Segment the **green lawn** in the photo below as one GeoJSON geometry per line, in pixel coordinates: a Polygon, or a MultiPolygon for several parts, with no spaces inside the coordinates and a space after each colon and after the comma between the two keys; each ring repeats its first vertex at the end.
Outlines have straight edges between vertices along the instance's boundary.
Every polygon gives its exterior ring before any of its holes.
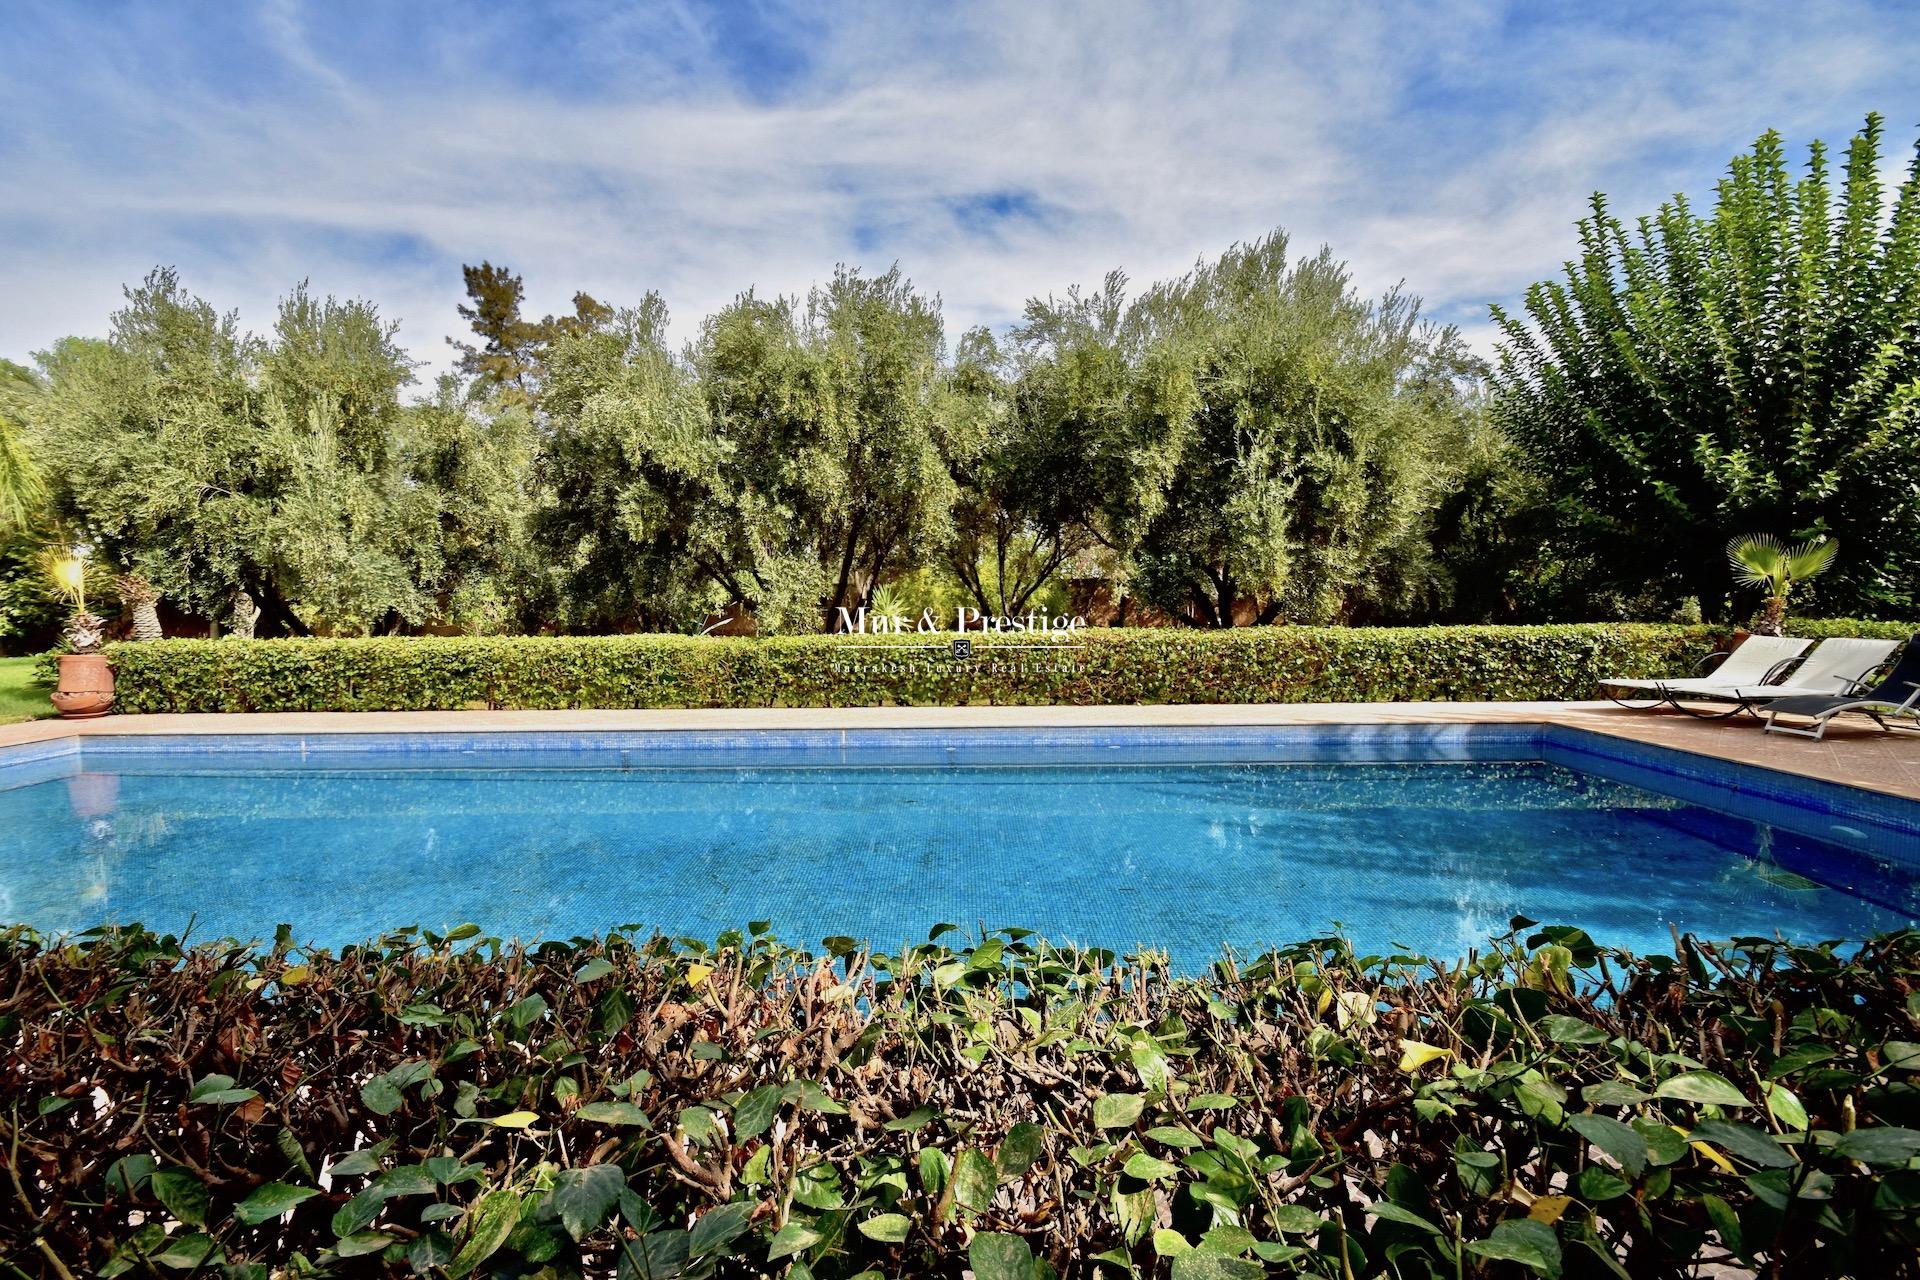
{"type": "Polygon", "coordinates": [[[49,689],[34,682],[33,676],[34,657],[0,658],[0,724],[53,715],[53,709],[48,700],[49,689]]]}

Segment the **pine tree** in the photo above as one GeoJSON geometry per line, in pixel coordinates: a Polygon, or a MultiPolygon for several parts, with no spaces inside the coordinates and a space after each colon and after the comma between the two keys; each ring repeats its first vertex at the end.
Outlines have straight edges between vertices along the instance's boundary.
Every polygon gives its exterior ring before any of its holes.
{"type": "Polygon", "coordinates": [[[461,304],[457,309],[480,340],[478,345],[448,340],[461,353],[458,368],[482,382],[525,400],[530,397],[541,336],[538,326],[523,320],[521,313],[524,291],[522,278],[509,270],[484,261],[478,266],[462,266],[465,288],[472,305],[461,304]]]}
{"type": "Polygon", "coordinates": [[[447,340],[462,353],[456,367],[477,380],[483,390],[497,390],[525,405],[537,399],[551,345],[562,338],[584,334],[612,322],[615,310],[583,291],[574,293],[572,315],[548,316],[536,322],[523,319],[524,286],[521,276],[485,261],[477,267],[462,266],[469,303],[456,307],[480,341],[476,344],[447,340]]]}

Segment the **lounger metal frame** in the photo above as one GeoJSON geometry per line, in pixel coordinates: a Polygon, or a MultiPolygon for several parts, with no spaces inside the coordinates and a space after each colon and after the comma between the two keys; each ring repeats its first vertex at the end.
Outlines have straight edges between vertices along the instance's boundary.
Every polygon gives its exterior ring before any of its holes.
{"type": "MultiPolygon", "coordinates": [[[[1679,699],[1683,697],[1699,700],[1712,699],[1717,695],[1704,692],[1674,691],[1664,683],[1656,685],[1655,692],[1658,696],[1642,703],[1617,697],[1606,684],[1601,683],[1601,693],[1610,701],[1628,710],[1651,710],[1663,705],[1670,705],[1676,710],[1695,718],[1713,720],[1727,719],[1744,710],[1756,715],[1750,702],[1744,698],[1737,699],[1732,709],[1724,712],[1699,711],[1682,705],[1679,699]]],[[[1805,653],[1778,661],[1767,669],[1754,684],[1759,685],[1771,684],[1793,666],[1805,660],[1805,653]]],[[[1733,654],[1731,649],[1707,654],[1694,665],[1698,672],[1716,658],[1723,660],[1733,654]]]]}
{"type": "Polygon", "coordinates": [[[1897,728],[1920,731],[1920,722],[1911,725],[1899,722],[1889,723],[1885,716],[1920,715],[1920,682],[1904,681],[1915,691],[1898,704],[1882,698],[1864,698],[1832,707],[1813,716],[1813,728],[1800,728],[1779,723],[1774,712],[1769,711],[1765,716],[1764,732],[1806,737],[1818,741],[1823,740],[1825,730],[1841,713],[1856,712],[1865,715],[1887,733],[1897,728]]]}

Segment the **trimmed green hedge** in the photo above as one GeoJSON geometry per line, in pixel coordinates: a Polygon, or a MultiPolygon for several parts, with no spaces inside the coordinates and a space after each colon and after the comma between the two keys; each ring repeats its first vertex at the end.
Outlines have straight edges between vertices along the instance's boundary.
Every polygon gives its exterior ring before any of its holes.
{"type": "MultiPolygon", "coordinates": [[[[1012,648],[1022,637],[975,638],[972,659],[955,659],[944,646],[953,636],[722,638],[672,636],[383,638],[246,641],[170,641],[112,645],[119,712],[158,712],[818,706],[998,704],[1255,703],[1361,701],[1573,699],[1591,697],[1599,676],[1681,673],[1728,638],[1718,628],[1652,624],[1379,628],[1263,627],[1222,632],[1146,629],[1086,631],[1071,649],[1012,648]]],[[[1796,634],[1908,636],[1913,624],[1835,620],[1796,623],[1796,634]]]]}
{"type": "Polygon", "coordinates": [[[1894,933],[1855,947],[1677,939],[1674,955],[1628,956],[1570,928],[1522,921],[1465,961],[1356,955],[1338,939],[1315,940],[1175,978],[1160,959],[1054,948],[1011,928],[968,943],[942,924],[928,943],[883,956],[828,938],[832,958],[777,943],[759,924],[704,945],[627,933],[534,946],[408,930],[338,952],[180,942],[132,928],[57,941],[0,929],[0,1273],[20,1277],[318,1278],[944,1280],[1253,1280],[1280,1275],[1389,1280],[1687,1280],[1704,1275],[1913,1278],[1920,1262],[1920,933],[1894,933]]]}

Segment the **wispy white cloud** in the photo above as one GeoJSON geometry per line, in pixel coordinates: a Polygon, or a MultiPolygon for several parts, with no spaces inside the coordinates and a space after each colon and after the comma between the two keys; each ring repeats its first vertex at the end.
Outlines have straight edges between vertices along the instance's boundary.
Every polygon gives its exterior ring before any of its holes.
{"type": "Polygon", "coordinates": [[[1595,187],[1638,211],[1677,187],[1704,190],[1725,158],[1765,127],[1839,141],[1873,108],[1889,113],[1896,147],[1920,116],[1920,96],[1905,69],[1920,23],[1904,6],[1863,3],[1689,8],[1505,5],[1486,0],[1364,7],[1243,3],[715,8],[704,6],[403,11],[273,1],[232,22],[223,9],[43,7],[12,26],[25,34],[0,55],[0,353],[18,358],[65,332],[100,332],[124,282],[160,262],[179,264],[192,287],[258,327],[294,280],[379,301],[417,357],[443,366],[463,262],[489,258],[525,273],[534,311],[559,310],[576,287],[618,303],[660,289],[685,332],[742,287],[798,293],[842,262],[902,266],[944,300],[951,328],[1011,320],[1029,294],[1055,292],[1121,265],[1138,280],[1174,273],[1231,242],[1285,225],[1302,249],[1329,242],[1371,290],[1402,280],[1483,341],[1485,303],[1509,299],[1570,252],[1569,226],[1595,187]]]}

